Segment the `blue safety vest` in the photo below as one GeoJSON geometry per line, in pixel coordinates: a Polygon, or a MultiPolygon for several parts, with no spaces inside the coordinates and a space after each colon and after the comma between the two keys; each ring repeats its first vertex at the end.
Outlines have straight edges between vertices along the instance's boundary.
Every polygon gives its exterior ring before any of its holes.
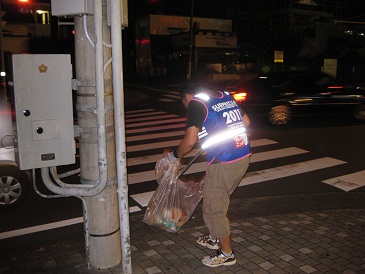
{"type": "Polygon", "coordinates": [[[232,162],[251,155],[249,141],[242,120],[242,114],[237,104],[231,95],[227,92],[218,92],[222,95],[219,98],[205,93],[201,93],[194,96],[192,100],[198,101],[205,105],[207,112],[205,119],[202,126],[202,131],[198,133],[201,144],[206,153],[206,157],[208,164],[219,162],[223,162],[225,163],[232,162]]]}

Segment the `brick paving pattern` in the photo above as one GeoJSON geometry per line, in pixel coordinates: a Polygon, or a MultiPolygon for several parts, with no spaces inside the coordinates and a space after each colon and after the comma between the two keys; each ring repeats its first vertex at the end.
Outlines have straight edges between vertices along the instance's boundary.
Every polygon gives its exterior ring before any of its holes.
{"type": "MultiPolygon", "coordinates": [[[[177,234],[166,232],[160,229],[142,223],[143,214],[131,215],[130,225],[131,229],[132,261],[133,273],[171,273],[270,273],[342,273],[346,274],[365,273],[365,209],[341,209],[317,211],[308,211],[297,213],[276,214],[267,216],[243,217],[237,211],[231,219],[231,227],[233,246],[237,260],[234,266],[211,268],[205,266],[200,262],[204,256],[209,255],[212,251],[195,243],[195,238],[207,232],[202,220],[201,210],[197,210],[194,216],[177,234]]],[[[81,242],[62,243],[14,257],[4,266],[0,265],[0,274],[21,273],[122,273],[121,265],[105,270],[88,270],[83,243],[81,242]]]]}

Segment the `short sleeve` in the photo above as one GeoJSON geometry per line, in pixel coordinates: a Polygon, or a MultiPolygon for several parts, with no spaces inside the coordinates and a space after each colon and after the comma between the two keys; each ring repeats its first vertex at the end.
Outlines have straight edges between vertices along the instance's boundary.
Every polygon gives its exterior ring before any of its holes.
{"type": "Polygon", "coordinates": [[[191,100],[188,105],[187,109],[187,113],[186,128],[188,128],[192,126],[194,126],[200,130],[201,132],[203,123],[206,117],[206,109],[203,103],[200,102],[195,100],[191,100]]]}

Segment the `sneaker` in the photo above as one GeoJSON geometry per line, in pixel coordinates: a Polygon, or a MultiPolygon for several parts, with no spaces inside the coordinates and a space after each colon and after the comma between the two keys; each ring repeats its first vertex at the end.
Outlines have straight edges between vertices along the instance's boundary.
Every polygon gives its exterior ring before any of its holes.
{"type": "Polygon", "coordinates": [[[231,255],[227,257],[228,256],[225,256],[221,250],[218,250],[218,251],[210,256],[207,256],[203,258],[202,263],[207,266],[212,267],[225,266],[234,265],[236,262],[235,256],[233,250],[231,255]]]}
{"type": "Polygon", "coordinates": [[[201,245],[210,248],[208,249],[218,250],[219,248],[219,241],[218,239],[214,240],[209,233],[201,237],[198,237],[196,240],[197,243],[201,245]]]}

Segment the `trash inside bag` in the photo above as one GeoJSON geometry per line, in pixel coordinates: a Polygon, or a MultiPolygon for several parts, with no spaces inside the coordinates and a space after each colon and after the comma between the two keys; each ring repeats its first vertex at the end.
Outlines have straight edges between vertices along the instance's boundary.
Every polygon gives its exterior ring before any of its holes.
{"type": "Polygon", "coordinates": [[[170,163],[164,157],[156,163],[155,173],[157,181],[159,185],[148,204],[143,220],[146,224],[160,228],[169,232],[177,233],[181,228],[191,217],[202,198],[203,184],[204,178],[193,179],[192,176],[188,177],[182,176],[176,178],[178,173],[182,167],[180,163],[170,163]]]}

